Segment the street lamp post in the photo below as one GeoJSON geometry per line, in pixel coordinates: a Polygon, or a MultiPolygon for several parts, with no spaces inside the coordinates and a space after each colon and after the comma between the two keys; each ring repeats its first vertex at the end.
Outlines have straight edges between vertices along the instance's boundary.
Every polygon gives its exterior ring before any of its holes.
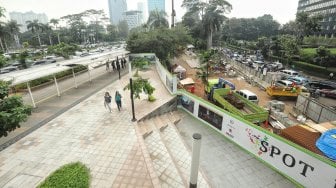
{"type": "Polygon", "coordinates": [[[174,9],[174,0],[172,0],[172,11],[171,15],[172,17],[171,24],[171,28],[175,27],[174,26],[174,18],[176,15],[176,13],[174,9]]]}
{"type": "Polygon", "coordinates": [[[120,70],[120,64],[118,58],[118,57],[117,55],[116,64],[117,69],[119,76],[119,81],[121,79],[120,70]]]}
{"type": "Polygon", "coordinates": [[[133,115],[132,120],[134,122],[138,120],[135,118],[134,100],[133,97],[133,87],[132,78],[130,78],[130,95],[131,99],[132,113],[132,117],[133,115]]]}

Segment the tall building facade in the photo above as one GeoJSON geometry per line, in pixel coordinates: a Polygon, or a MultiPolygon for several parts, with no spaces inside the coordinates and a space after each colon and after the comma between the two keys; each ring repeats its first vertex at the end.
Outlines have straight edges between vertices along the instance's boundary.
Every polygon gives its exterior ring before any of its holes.
{"type": "Polygon", "coordinates": [[[150,15],[150,12],[156,10],[161,11],[162,9],[165,13],[166,12],[165,7],[165,0],[148,0],[147,5],[148,3],[148,15],[150,15]]]}
{"type": "Polygon", "coordinates": [[[10,11],[9,16],[11,20],[15,20],[17,23],[21,25],[20,28],[20,32],[24,32],[27,31],[27,23],[25,22],[30,21],[37,20],[41,23],[45,24],[48,23],[48,18],[45,13],[35,13],[31,11],[23,13],[19,12],[11,12],[10,11]]]}
{"type": "Polygon", "coordinates": [[[130,30],[141,25],[141,15],[142,15],[141,11],[126,11],[124,14],[125,20],[126,20],[128,25],[128,29],[130,30]]]}
{"type": "Polygon", "coordinates": [[[143,23],[145,22],[145,7],[143,2],[138,2],[137,5],[137,10],[141,12],[140,15],[140,22],[143,23]]]}
{"type": "Polygon", "coordinates": [[[109,9],[109,13],[111,24],[116,25],[121,21],[125,19],[124,16],[124,14],[127,10],[127,5],[126,0],[108,0],[109,9]]]}
{"type": "Polygon", "coordinates": [[[321,32],[317,34],[320,35],[327,37],[336,37],[336,0],[299,0],[297,12],[307,12],[311,14],[309,15],[322,15],[323,19],[320,24],[321,24],[321,32]]]}

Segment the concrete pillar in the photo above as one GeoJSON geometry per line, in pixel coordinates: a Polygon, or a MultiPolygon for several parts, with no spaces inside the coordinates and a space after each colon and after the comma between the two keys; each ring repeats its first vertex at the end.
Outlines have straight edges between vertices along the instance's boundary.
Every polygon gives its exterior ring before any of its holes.
{"type": "Polygon", "coordinates": [[[75,88],[79,88],[78,87],[75,74],[74,69],[75,68],[72,68],[72,72],[74,80],[75,88]]]}
{"type": "Polygon", "coordinates": [[[57,81],[55,74],[54,76],[54,80],[57,92],[57,96],[60,96],[60,93],[57,81]]]}
{"type": "Polygon", "coordinates": [[[194,107],[193,114],[195,117],[198,117],[199,106],[199,102],[195,101],[194,103],[194,107]]]}
{"type": "Polygon", "coordinates": [[[176,75],[173,75],[172,80],[172,81],[173,86],[172,91],[174,95],[177,91],[177,79],[176,75]]]}
{"type": "Polygon", "coordinates": [[[29,83],[30,82],[25,83],[27,84],[28,91],[32,102],[34,108],[36,108],[36,105],[33,97],[29,83]]]}
{"type": "Polygon", "coordinates": [[[197,186],[198,173],[199,163],[200,156],[201,138],[202,138],[201,134],[197,133],[195,133],[194,135],[193,133],[193,138],[192,155],[191,167],[190,178],[190,188],[196,188],[197,186]]]}

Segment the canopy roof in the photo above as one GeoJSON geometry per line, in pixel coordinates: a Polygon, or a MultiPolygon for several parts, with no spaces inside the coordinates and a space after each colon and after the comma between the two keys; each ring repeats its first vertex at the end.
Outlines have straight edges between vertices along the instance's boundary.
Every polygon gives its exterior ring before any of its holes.
{"type": "Polygon", "coordinates": [[[180,72],[186,72],[186,69],[180,65],[178,65],[174,70],[175,73],[180,72]]]}
{"type": "Polygon", "coordinates": [[[11,81],[11,85],[16,85],[38,79],[46,76],[53,75],[60,72],[71,69],[71,65],[80,65],[87,66],[93,68],[105,63],[106,59],[114,60],[118,57],[125,57],[129,52],[125,50],[120,50],[116,51],[111,51],[99,54],[97,54],[81,58],[68,60],[57,63],[50,64],[46,65],[35,66],[27,69],[12,72],[0,75],[0,80],[7,81],[11,81]]]}
{"type": "Polygon", "coordinates": [[[187,78],[180,81],[181,86],[182,85],[187,85],[194,84],[195,83],[193,79],[191,78],[187,78]]]}

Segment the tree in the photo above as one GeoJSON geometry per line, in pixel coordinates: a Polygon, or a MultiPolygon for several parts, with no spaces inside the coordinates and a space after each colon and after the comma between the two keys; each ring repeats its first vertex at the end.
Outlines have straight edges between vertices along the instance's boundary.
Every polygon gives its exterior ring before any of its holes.
{"type": "Polygon", "coordinates": [[[268,38],[266,37],[261,37],[260,39],[259,37],[256,45],[257,46],[260,51],[261,49],[261,53],[265,58],[268,57],[270,48],[270,43],[268,38]]]}
{"type": "Polygon", "coordinates": [[[147,23],[151,29],[155,28],[164,27],[169,27],[169,23],[167,19],[166,20],[167,15],[163,10],[159,11],[157,9],[155,10],[150,12],[150,14],[147,23]]]}
{"type": "MultiPolygon", "coordinates": [[[[54,25],[55,29],[56,31],[57,29],[57,25],[59,24],[59,20],[57,19],[51,19],[49,22],[49,23],[54,25]]],[[[59,45],[61,41],[60,40],[60,35],[58,31],[57,34],[57,38],[59,45]]]]}
{"type": "Polygon", "coordinates": [[[138,70],[141,69],[145,68],[143,67],[149,64],[147,59],[142,57],[138,57],[134,59],[134,61],[133,59],[131,63],[132,67],[136,68],[137,69],[135,75],[133,76],[137,77],[139,76],[138,74],[138,70]]]}
{"type": "Polygon", "coordinates": [[[22,26],[16,22],[18,21],[12,20],[6,23],[6,27],[10,34],[11,35],[12,35],[17,47],[20,47],[20,41],[19,43],[18,33],[20,32],[20,28],[18,27],[22,26]]]}
{"type": "Polygon", "coordinates": [[[0,55],[0,68],[4,67],[7,63],[6,58],[2,55],[0,55]]]}
{"type": "Polygon", "coordinates": [[[213,32],[218,31],[221,27],[225,20],[228,19],[223,15],[226,13],[230,11],[231,11],[232,7],[230,3],[229,3],[225,0],[217,0],[209,1],[209,3],[197,2],[193,0],[184,0],[183,2],[183,6],[192,6],[191,11],[192,12],[200,12],[201,14],[202,25],[205,32],[207,36],[207,49],[210,49],[212,46],[212,42],[213,32]]]}
{"type": "Polygon", "coordinates": [[[288,63],[289,62],[293,56],[298,54],[299,52],[299,46],[295,37],[290,35],[283,35],[279,37],[280,43],[280,44],[282,51],[283,54],[282,54],[287,60],[288,63]]]}
{"type": "Polygon", "coordinates": [[[42,28],[41,22],[40,24],[38,20],[32,20],[34,21],[29,21],[25,22],[27,23],[27,29],[31,31],[32,33],[36,33],[37,35],[38,40],[40,47],[41,45],[41,40],[40,36],[39,31],[43,29],[42,28]]]}
{"type": "Polygon", "coordinates": [[[296,14],[296,20],[295,20],[297,27],[297,37],[299,40],[301,44],[302,42],[304,37],[307,36],[307,37],[314,33],[319,31],[321,30],[319,21],[320,22],[322,20],[322,16],[320,15],[314,15],[312,16],[308,14],[310,13],[305,12],[301,12],[296,14]]]}
{"type": "Polygon", "coordinates": [[[170,55],[172,56],[179,51],[180,48],[185,46],[191,42],[191,38],[188,34],[187,30],[184,28],[179,26],[172,29],[165,28],[161,28],[153,30],[146,32],[135,32],[131,33],[127,40],[127,49],[133,53],[155,53],[158,58],[163,61],[167,59],[170,55]]]}
{"type": "MultiPolygon", "coordinates": [[[[141,77],[136,78],[138,79],[133,80],[132,86],[133,92],[134,97],[140,99],[140,94],[143,92],[147,94],[149,102],[155,100],[152,95],[154,93],[155,89],[156,88],[152,87],[148,80],[141,77]]],[[[124,90],[130,90],[130,84],[129,84],[124,87],[124,90]]]]}
{"type": "Polygon", "coordinates": [[[128,34],[128,25],[126,21],[124,19],[122,22],[121,20],[118,24],[119,37],[124,39],[127,38],[128,34]]]}
{"type": "MultiPolygon", "coordinates": [[[[3,24],[0,20],[0,45],[3,52],[5,51],[2,40],[3,40],[5,34],[5,30],[3,26],[3,24]]],[[[5,17],[4,12],[5,14],[5,9],[2,7],[0,7],[0,19],[3,17],[5,17]]]]}
{"type": "Polygon", "coordinates": [[[328,49],[324,46],[319,46],[316,50],[317,57],[320,58],[320,64],[321,66],[325,66],[327,69],[329,62],[329,61],[331,58],[331,53],[329,49],[328,49]]]}
{"type": "Polygon", "coordinates": [[[4,136],[7,136],[9,132],[14,131],[15,129],[20,127],[20,123],[26,121],[28,117],[31,113],[31,107],[23,104],[23,102],[22,97],[16,95],[12,96],[8,96],[9,94],[9,87],[8,83],[1,81],[0,82],[0,138],[4,136]]]}
{"type": "Polygon", "coordinates": [[[41,24],[41,30],[42,34],[44,31],[48,36],[50,46],[51,45],[53,45],[52,39],[51,37],[52,33],[52,29],[50,25],[48,23],[46,24],[41,24]]]}

